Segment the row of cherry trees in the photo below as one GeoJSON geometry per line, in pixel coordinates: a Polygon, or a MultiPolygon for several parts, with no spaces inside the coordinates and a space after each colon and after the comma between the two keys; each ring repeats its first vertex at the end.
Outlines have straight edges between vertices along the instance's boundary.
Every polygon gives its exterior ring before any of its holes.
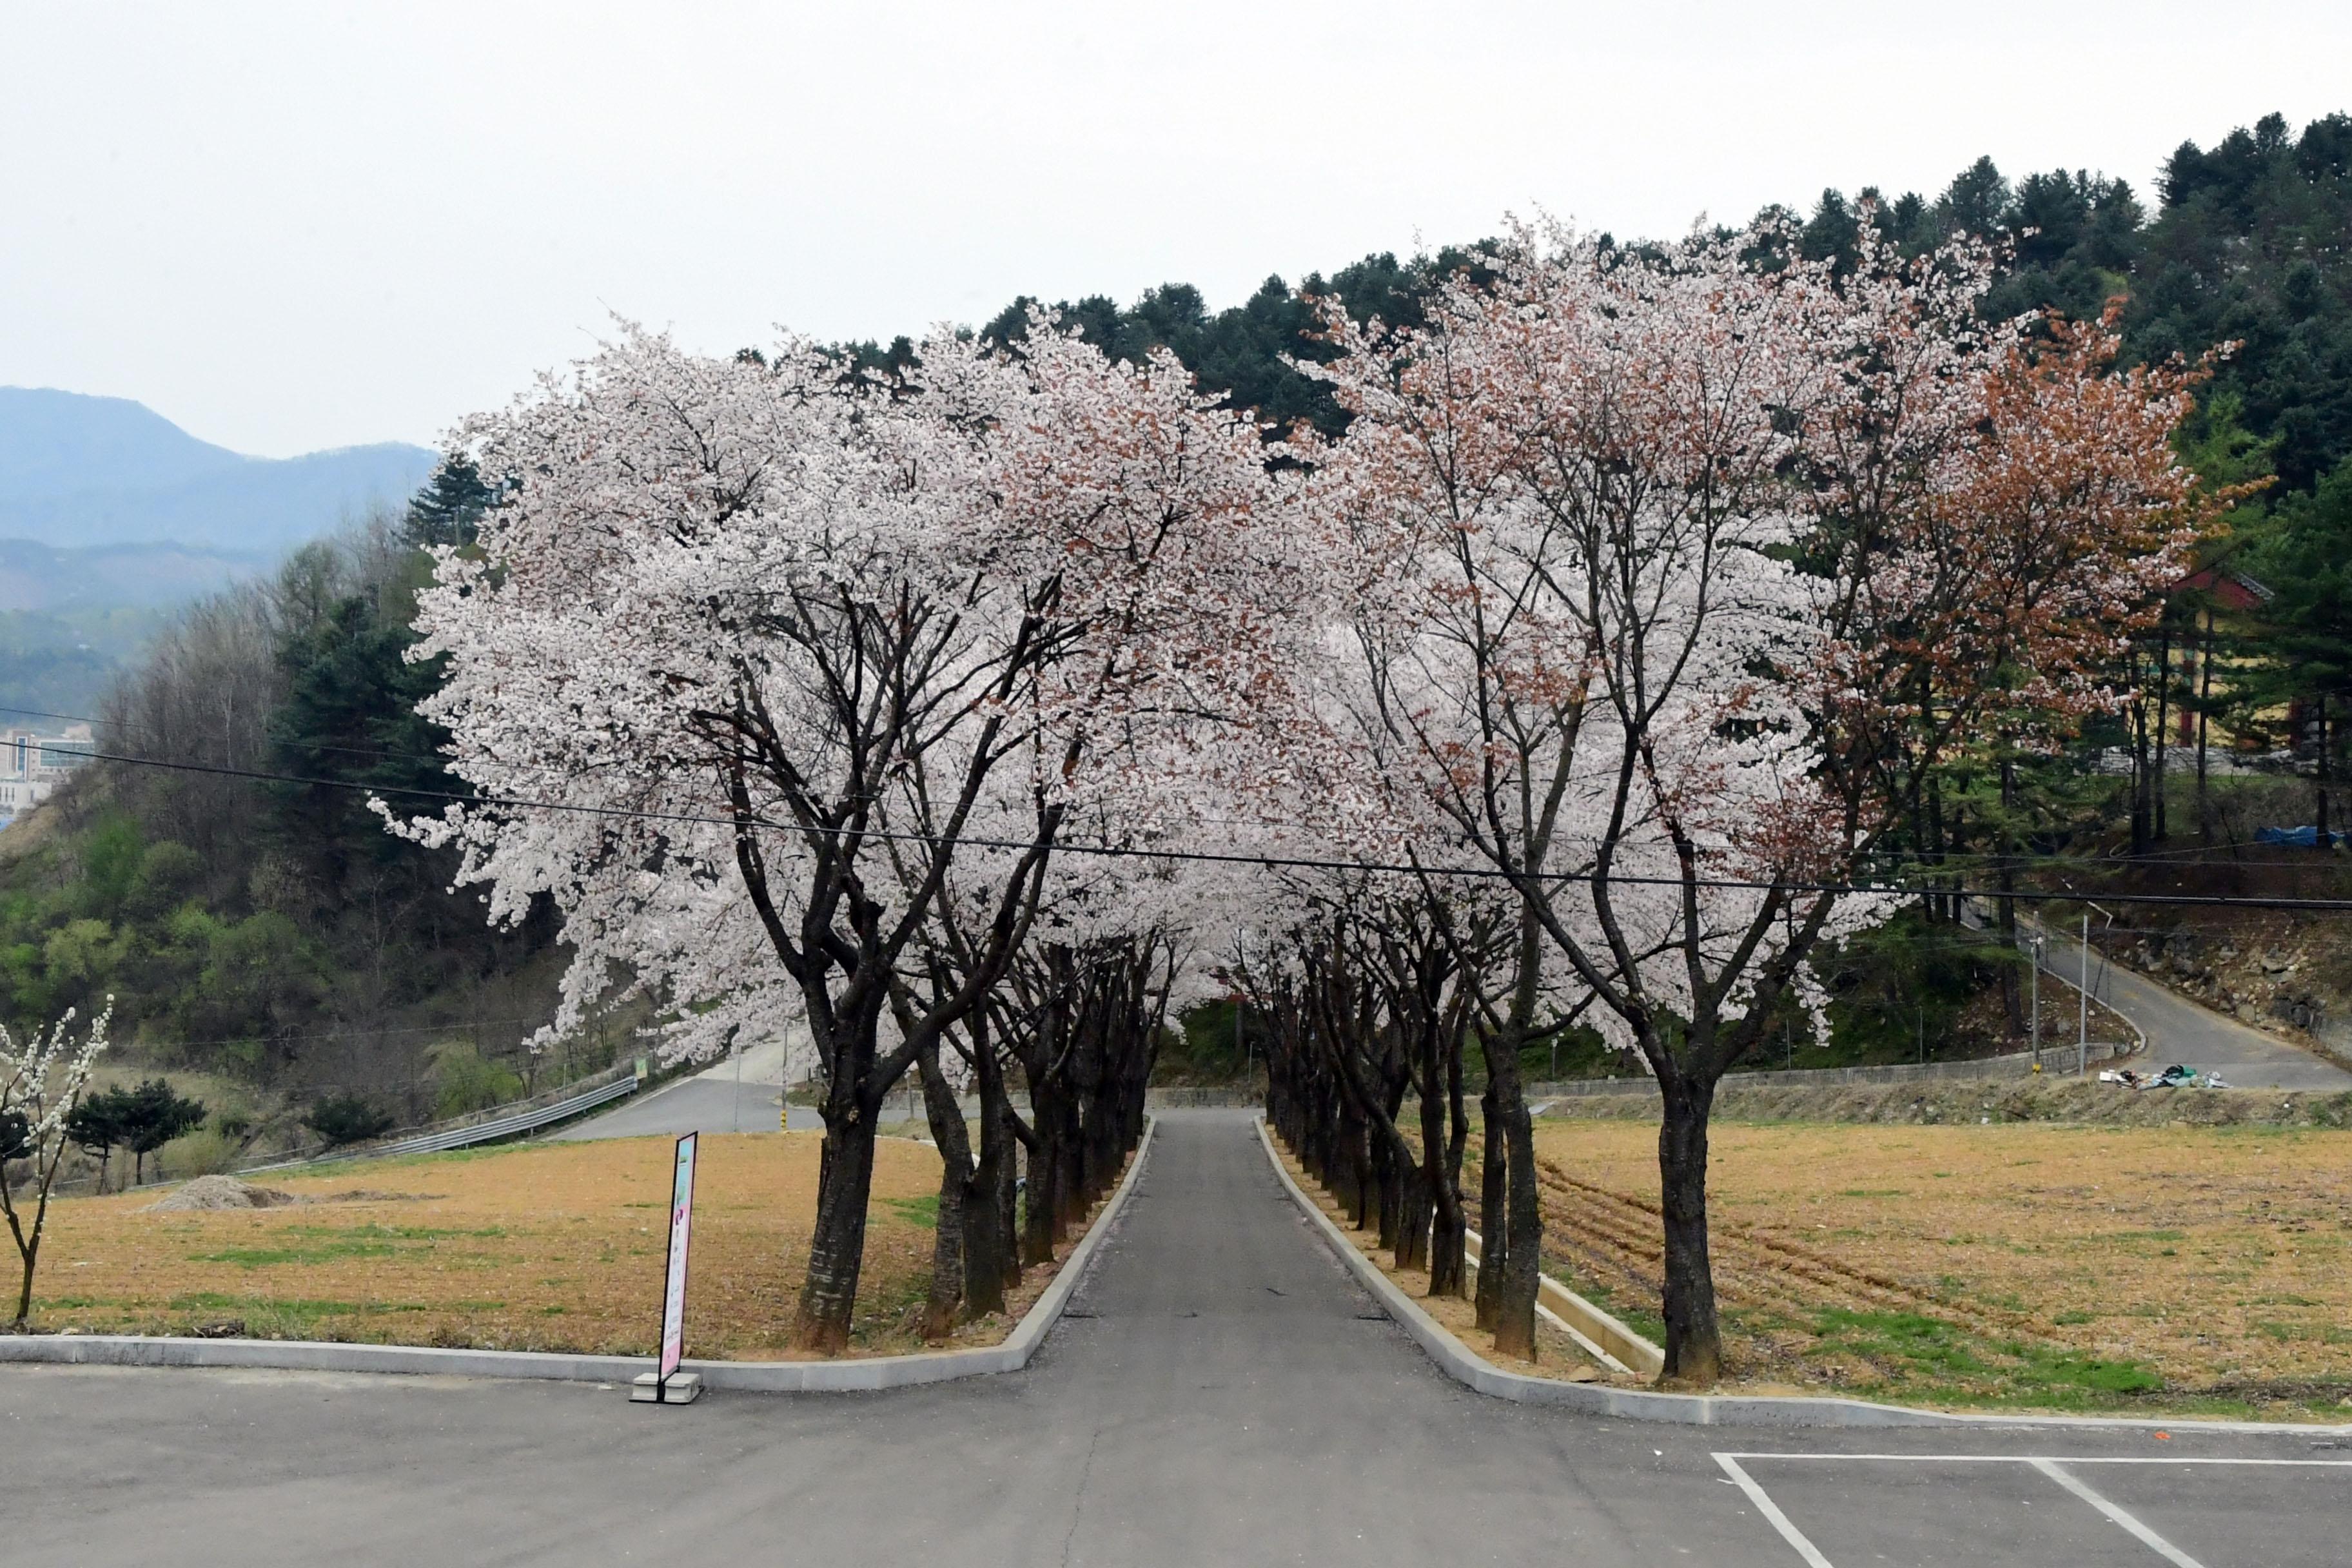
{"type": "Polygon", "coordinates": [[[497,920],[551,899],[573,951],[558,1030],[626,994],[653,997],[678,1057],[800,1025],[824,1089],[824,1161],[796,1334],[824,1351],[847,1343],[881,1100],[916,1073],[946,1159],[931,1327],[995,1306],[1023,1264],[1044,1261],[1139,1136],[1144,1082],[1166,1011],[1206,985],[1244,984],[1276,1025],[1268,1110],[1284,1137],[1442,1291],[1462,1289],[1467,1078],[1481,1078],[1480,1310],[1506,1349],[1530,1350],[1542,1229],[1518,1053],[1575,1018],[1637,1054],[1661,1083],[1669,1375],[1706,1383],[1721,1368],[1706,1230],[1706,1122],[1715,1086],[1789,1007],[1821,1009],[1807,956],[1888,911],[1891,895],[1853,892],[1939,757],[1990,732],[2040,745],[2116,697],[2101,678],[2217,505],[2170,457],[2189,374],[2116,368],[2109,326],[1979,320],[1988,259],[1959,248],[1911,264],[1874,252],[1847,277],[1771,255],[1769,234],[1627,251],[1553,228],[1526,227],[1435,294],[1414,331],[1328,315],[1344,437],[1267,432],[1202,398],[1172,359],[1118,364],[1043,317],[1013,353],[940,331],[903,375],[862,377],[812,342],[719,361],[636,332],[461,435],[471,457],[511,488],[420,604],[421,657],[447,656],[450,679],[427,705],[482,799],[394,829],[458,847],[497,920]],[[954,1097],[981,1097],[976,1150],[954,1097]]]}

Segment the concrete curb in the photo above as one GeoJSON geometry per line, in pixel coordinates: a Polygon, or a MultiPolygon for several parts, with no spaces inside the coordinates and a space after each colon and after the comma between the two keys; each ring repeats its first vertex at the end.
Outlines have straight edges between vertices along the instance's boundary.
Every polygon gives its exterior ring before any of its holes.
{"type": "MultiPolygon", "coordinates": [[[[0,1336],[0,1363],[268,1369],[626,1384],[647,1367],[643,1357],[242,1339],[211,1340],[173,1336],[41,1334],[0,1336]]],[[[991,1347],[856,1360],[779,1363],[687,1360],[681,1369],[699,1374],[705,1388],[762,1393],[866,1392],[1016,1371],[1025,1367],[1045,1342],[1129,1198],[1144,1167],[1158,1123],[1150,1121],[1124,1178],[1049,1285],[1003,1343],[991,1347]]]]}
{"type": "Polygon", "coordinates": [[[1347,1238],[1284,1166],[1262,1116],[1255,1128],[1270,1164],[1290,1196],[1341,1261],[1444,1373],[1479,1394],[1523,1404],[1559,1405],[1593,1415],[1671,1424],[1841,1427],[2053,1427],[2343,1436],[2352,1433],[2352,1426],[2219,1421],[1948,1413],[1833,1397],[1686,1394],[1551,1380],[1507,1372],[1482,1358],[1424,1310],[1347,1238]]]}

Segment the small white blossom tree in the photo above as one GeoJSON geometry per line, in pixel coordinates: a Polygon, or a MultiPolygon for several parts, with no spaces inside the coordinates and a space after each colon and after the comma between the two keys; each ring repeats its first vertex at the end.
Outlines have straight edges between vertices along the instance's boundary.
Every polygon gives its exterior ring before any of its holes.
{"type": "Polygon", "coordinates": [[[110,995],[85,1037],[76,1042],[69,1034],[76,1015],[70,1008],[49,1030],[19,1047],[4,1026],[0,1027],[0,1215],[5,1216],[22,1263],[21,1289],[12,1326],[21,1331],[28,1321],[36,1269],[51,1194],[68,1143],[65,1124],[88,1084],[95,1058],[106,1048],[113,1001],[110,995]]]}

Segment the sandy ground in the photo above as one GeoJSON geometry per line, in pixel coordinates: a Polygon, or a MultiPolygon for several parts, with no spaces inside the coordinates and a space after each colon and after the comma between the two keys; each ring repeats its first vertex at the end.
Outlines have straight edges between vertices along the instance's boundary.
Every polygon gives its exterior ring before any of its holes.
{"type": "MultiPolygon", "coordinates": [[[[325,1174],[254,1178],[315,1202],[262,1211],[142,1213],[164,1189],[62,1201],[53,1208],[37,1289],[38,1326],[91,1331],[240,1331],[265,1336],[650,1354],[656,1332],[673,1142],[649,1137],[340,1165],[325,1174]]],[[[814,1204],[821,1134],[704,1135],[698,1184],[687,1340],[690,1355],[782,1358],[800,1287],[814,1204]]],[[[940,1161],[929,1145],[884,1138],[880,1142],[856,1334],[866,1352],[909,1350],[928,1275],[940,1161]]],[[[1000,1321],[966,1330],[976,1343],[1002,1337],[1000,1321]]]]}
{"type": "MultiPolygon", "coordinates": [[[[1774,1382],[1966,1401],[2034,1398],[2059,1405],[2189,1398],[2340,1412],[2352,1379],[2352,1132],[2258,1128],[1740,1125],[1717,1121],[1711,1138],[1712,1239],[1734,1374],[1774,1382]]],[[[1548,1256],[1629,1319],[1655,1313],[1659,1255],[1655,1129],[1642,1123],[1581,1121],[1538,1124],[1548,1256]]]]}

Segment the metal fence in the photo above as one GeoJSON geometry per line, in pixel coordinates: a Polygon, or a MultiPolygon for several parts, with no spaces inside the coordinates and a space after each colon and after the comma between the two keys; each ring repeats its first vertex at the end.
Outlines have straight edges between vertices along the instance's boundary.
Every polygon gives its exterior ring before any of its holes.
{"type": "Polygon", "coordinates": [[[368,1147],[286,1159],[247,1168],[246,1173],[288,1169],[292,1166],[355,1159],[439,1152],[525,1135],[570,1120],[635,1093],[643,1082],[633,1071],[626,1076],[550,1103],[525,1108],[494,1119],[440,1130],[368,1147]]]}

